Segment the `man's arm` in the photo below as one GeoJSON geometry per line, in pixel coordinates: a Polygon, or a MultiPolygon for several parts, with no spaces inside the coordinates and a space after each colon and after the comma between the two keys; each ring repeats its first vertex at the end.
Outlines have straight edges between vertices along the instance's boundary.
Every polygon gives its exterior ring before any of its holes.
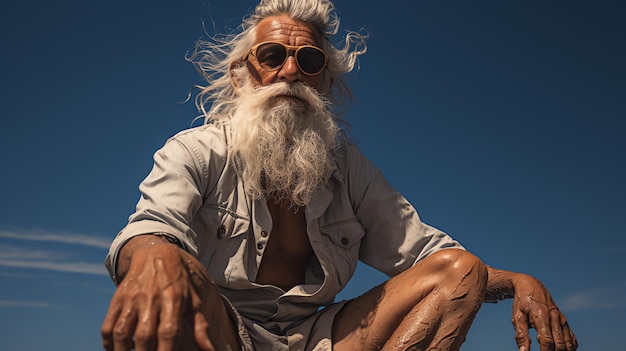
{"type": "Polygon", "coordinates": [[[512,322],[515,329],[515,337],[520,351],[530,351],[530,342],[529,327],[537,329],[537,336],[541,351],[562,350],[572,351],[577,349],[577,340],[566,319],[565,315],[559,310],[545,286],[537,279],[527,274],[495,269],[488,266],[488,281],[485,298],[485,302],[495,302],[514,297],[512,322]]]}
{"type": "MultiPolygon", "coordinates": [[[[197,259],[162,236],[154,235],[141,235],[129,240],[121,250],[118,262],[118,272],[121,280],[113,298],[101,329],[105,350],[148,350],[154,349],[158,345],[160,350],[174,350],[180,347],[181,334],[186,332],[193,333],[196,344],[202,350],[214,350],[208,335],[219,331],[209,330],[206,315],[206,303],[222,303],[218,292],[212,287],[210,278],[197,259]],[[211,298],[219,301],[204,301],[211,298]]],[[[225,316],[225,311],[218,310],[225,316]]]]}

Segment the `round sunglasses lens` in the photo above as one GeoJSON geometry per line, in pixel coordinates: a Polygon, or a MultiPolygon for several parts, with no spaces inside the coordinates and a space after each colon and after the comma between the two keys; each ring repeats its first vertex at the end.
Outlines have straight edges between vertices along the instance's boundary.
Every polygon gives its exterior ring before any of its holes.
{"type": "Polygon", "coordinates": [[[256,53],[256,57],[258,61],[264,69],[268,69],[272,70],[282,65],[286,58],[286,49],[281,45],[274,43],[268,43],[262,45],[257,48],[256,53]]]}
{"type": "Polygon", "coordinates": [[[310,74],[316,74],[320,72],[324,67],[325,63],[325,58],[324,53],[320,50],[315,48],[309,47],[304,47],[299,50],[297,57],[298,63],[300,67],[305,73],[310,74]]]}

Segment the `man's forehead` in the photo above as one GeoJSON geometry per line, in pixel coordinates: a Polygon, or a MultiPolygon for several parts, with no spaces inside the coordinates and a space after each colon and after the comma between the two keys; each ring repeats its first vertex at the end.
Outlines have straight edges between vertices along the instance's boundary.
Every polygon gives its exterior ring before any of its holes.
{"type": "Polygon", "coordinates": [[[285,15],[267,17],[259,22],[256,29],[256,43],[267,41],[276,41],[291,45],[312,45],[321,46],[322,42],[320,32],[311,24],[297,20],[285,15]]]}

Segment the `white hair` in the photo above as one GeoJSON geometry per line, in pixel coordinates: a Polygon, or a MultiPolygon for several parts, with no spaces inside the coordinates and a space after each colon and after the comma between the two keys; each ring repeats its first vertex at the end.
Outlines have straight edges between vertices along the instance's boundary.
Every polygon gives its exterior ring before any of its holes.
{"type": "Polygon", "coordinates": [[[248,80],[238,93],[236,106],[230,119],[216,122],[231,125],[232,132],[229,144],[229,159],[240,175],[247,193],[254,198],[266,197],[275,201],[285,200],[293,206],[307,206],[314,191],[327,182],[331,175],[334,165],[332,154],[337,148],[340,135],[340,130],[329,107],[330,102],[313,88],[301,82],[279,82],[266,86],[256,87],[248,80]]]}
{"type": "Polygon", "coordinates": [[[286,14],[293,19],[313,25],[323,38],[323,49],[329,56],[328,66],[322,74],[322,93],[336,106],[342,105],[352,96],[342,76],[355,68],[358,56],[365,53],[367,49],[365,42],[367,36],[350,30],[346,35],[341,48],[335,47],[329,39],[338,33],[340,21],[335,12],[334,5],[328,0],[262,0],[250,15],[244,18],[240,33],[228,35],[216,35],[208,40],[200,40],[193,51],[187,56],[187,60],[195,64],[199,72],[207,81],[208,85],[200,87],[201,91],[196,98],[196,105],[203,115],[206,123],[231,118],[235,108],[236,94],[230,76],[231,65],[242,60],[247,54],[256,39],[255,29],[259,22],[268,17],[286,14]]]}

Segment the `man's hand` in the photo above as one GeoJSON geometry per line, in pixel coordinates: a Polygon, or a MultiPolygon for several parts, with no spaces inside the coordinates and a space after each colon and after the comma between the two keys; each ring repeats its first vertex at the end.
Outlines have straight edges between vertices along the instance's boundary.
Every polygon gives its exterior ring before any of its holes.
{"type": "MultiPolygon", "coordinates": [[[[199,262],[191,255],[174,245],[151,235],[144,238],[138,237],[127,244],[129,248],[124,248],[128,264],[127,271],[113,297],[101,330],[104,348],[108,351],[124,351],[134,349],[138,351],[157,350],[161,351],[181,349],[183,344],[195,343],[200,350],[209,351],[215,350],[209,338],[210,332],[214,334],[218,330],[209,330],[210,325],[217,326],[219,318],[227,318],[222,300],[210,278],[199,262]]],[[[227,328],[232,324],[228,324],[221,328],[227,328]]],[[[121,260],[119,265],[126,264],[121,260]]]]}
{"type": "Polygon", "coordinates": [[[514,288],[513,317],[512,321],[515,329],[515,338],[520,351],[530,351],[530,342],[529,327],[535,328],[537,332],[537,338],[541,351],[575,351],[578,345],[577,340],[564,315],[557,307],[548,291],[540,281],[533,277],[525,274],[517,274],[513,281],[514,288]]]}

